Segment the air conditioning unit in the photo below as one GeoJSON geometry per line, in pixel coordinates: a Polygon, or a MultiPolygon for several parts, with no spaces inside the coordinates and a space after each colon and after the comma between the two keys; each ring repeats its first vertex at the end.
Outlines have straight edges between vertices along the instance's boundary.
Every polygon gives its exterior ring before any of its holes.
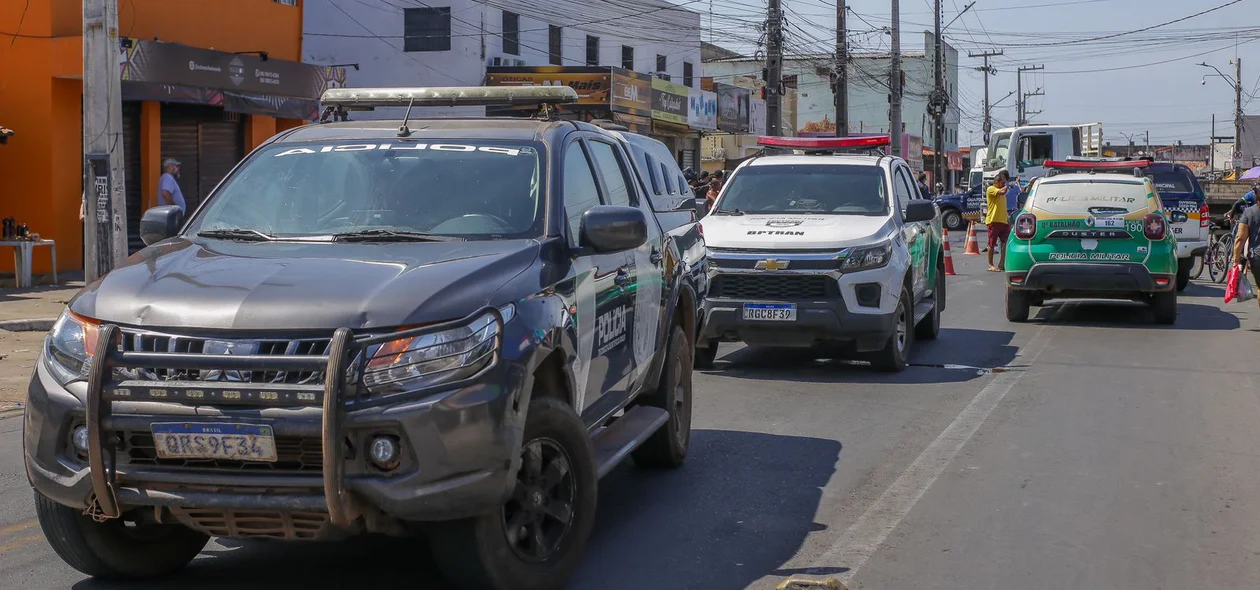
{"type": "Polygon", "coordinates": [[[489,61],[489,65],[493,67],[503,66],[503,59],[500,57],[492,57],[489,61]]]}
{"type": "Polygon", "coordinates": [[[521,59],[509,59],[511,60],[506,60],[510,66],[522,67],[526,65],[525,60],[521,59]]]}

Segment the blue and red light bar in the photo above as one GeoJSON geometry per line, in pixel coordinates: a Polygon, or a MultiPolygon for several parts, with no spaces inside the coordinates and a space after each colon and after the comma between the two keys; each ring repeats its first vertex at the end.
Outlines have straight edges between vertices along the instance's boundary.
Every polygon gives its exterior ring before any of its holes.
{"type": "Polygon", "coordinates": [[[1142,168],[1151,166],[1151,159],[1136,159],[1134,160],[1089,160],[1045,161],[1045,167],[1063,170],[1131,170],[1135,168],[1142,168]]]}
{"type": "Polygon", "coordinates": [[[783,137],[773,136],[760,136],[757,142],[759,146],[787,149],[815,150],[870,149],[874,149],[891,146],[891,137],[887,135],[877,135],[873,136],[828,138],[783,137]]]}

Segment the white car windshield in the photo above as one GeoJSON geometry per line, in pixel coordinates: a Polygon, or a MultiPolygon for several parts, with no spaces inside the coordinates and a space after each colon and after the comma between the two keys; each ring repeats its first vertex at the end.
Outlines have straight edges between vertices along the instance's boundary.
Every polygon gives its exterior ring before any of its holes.
{"type": "Polygon", "coordinates": [[[533,143],[453,140],[384,140],[359,143],[311,143],[274,145],[254,154],[218,188],[190,226],[190,233],[245,230],[276,238],[307,238],[365,232],[413,232],[470,239],[514,238],[542,235],[542,144],[533,143]]]}
{"type": "Polygon", "coordinates": [[[1006,167],[1009,153],[1011,133],[1007,132],[993,135],[990,147],[987,151],[987,161],[985,165],[985,171],[991,171],[999,170],[1006,167]]]}
{"type": "Polygon", "coordinates": [[[1035,188],[1032,198],[1034,208],[1048,213],[1064,215],[1126,215],[1145,211],[1149,208],[1148,193],[1144,183],[1128,181],[1092,180],[1087,182],[1077,181],[1039,182],[1035,188]]]}
{"type": "Polygon", "coordinates": [[[813,213],[863,215],[884,215],[889,210],[883,169],[875,166],[866,166],[835,164],[801,164],[797,165],[755,165],[742,168],[733,175],[717,203],[714,213],[813,213]]]}

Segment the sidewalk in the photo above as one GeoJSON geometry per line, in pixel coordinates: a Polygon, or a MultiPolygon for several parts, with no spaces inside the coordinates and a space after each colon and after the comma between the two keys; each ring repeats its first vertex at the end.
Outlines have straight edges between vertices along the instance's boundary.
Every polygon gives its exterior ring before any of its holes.
{"type": "Polygon", "coordinates": [[[80,280],[64,285],[26,289],[0,289],[0,330],[15,331],[47,331],[64,308],[66,304],[83,285],[80,280]]]}

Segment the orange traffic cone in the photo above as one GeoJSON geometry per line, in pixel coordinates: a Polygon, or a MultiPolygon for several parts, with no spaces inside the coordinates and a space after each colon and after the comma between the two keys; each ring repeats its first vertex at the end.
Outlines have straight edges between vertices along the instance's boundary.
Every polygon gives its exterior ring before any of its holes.
{"type": "Polygon", "coordinates": [[[980,255],[978,240],[975,229],[975,223],[973,220],[969,225],[966,241],[964,255],[980,255]]]}
{"type": "Polygon", "coordinates": [[[950,245],[948,237],[948,231],[946,228],[943,232],[943,250],[945,273],[946,276],[954,276],[956,275],[951,253],[950,245]]]}

